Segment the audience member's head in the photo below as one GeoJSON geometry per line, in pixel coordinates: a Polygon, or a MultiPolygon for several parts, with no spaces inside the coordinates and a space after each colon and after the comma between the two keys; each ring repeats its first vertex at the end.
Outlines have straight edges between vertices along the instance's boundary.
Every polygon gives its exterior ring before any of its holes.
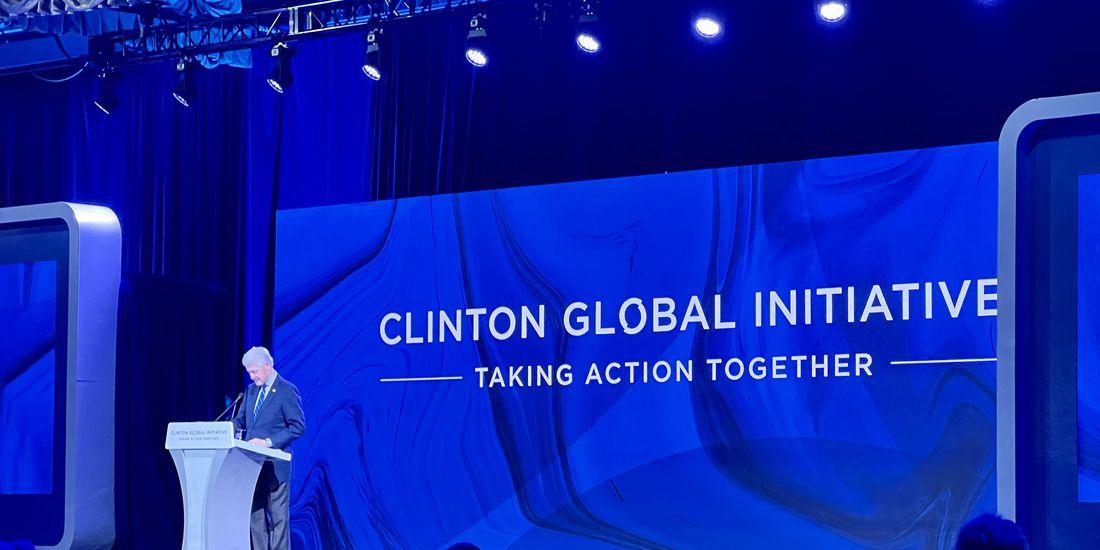
{"type": "Polygon", "coordinates": [[[963,526],[959,533],[956,545],[956,550],[1028,550],[1028,543],[1020,527],[1014,522],[996,515],[987,513],[977,517],[963,526]]]}
{"type": "Polygon", "coordinates": [[[479,547],[472,543],[466,542],[459,542],[450,546],[447,550],[480,550],[479,547]]]}

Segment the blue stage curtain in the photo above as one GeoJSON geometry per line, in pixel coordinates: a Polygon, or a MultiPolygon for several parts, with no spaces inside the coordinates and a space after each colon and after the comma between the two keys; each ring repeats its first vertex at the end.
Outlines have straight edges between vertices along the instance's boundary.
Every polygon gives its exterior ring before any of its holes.
{"type": "MultiPolygon", "coordinates": [[[[244,387],[235,360],[249,343],[265,343],[262,314],[272,181],[257,179],[251,146],[278,138],[274,135],[252,136],[251,116],[260,113],[245,102],[251,85],[247,73],[226,71],[202,76],[203,108],[183,111],[171,97],[171,66],[158,64],[133,71],[120,82],[118,109],[109,119],[89,104],[90,86],[77,79],[62,87],[23,79],[1,92],[5,106],[0,169],[0,204],[5,206],[65,200],[109,206],[119,215],[123,231],[123,280],[120,298],[116,377],[116,496],[117,532],[120,548],[154,548],[180,538],[182,509],[172,461],[162,446],[167,421],[211,419],[224,407],[223,399],[244,387]]],[[[278,116],[278,104],[265,105],[266,116],[278,116]]]]}
{"type": "MultiPolygon", "coordinates": [[[[285,96],[274,93],[264,81],[271,64],[266,48],[253,50],[254,70],[223,68],[197,72],[195,105],[185,110],[173,100],[174,68],[170,62],[125,69],[118,82],[119,107],[107,118],[90,103],[94,88],[86,77],[55,85],[28,76],[5,79],[0,95],[0,207],[62,200],[104,205],[118,213],[123,229],[123,282],[120,302],[117,374],[116,516],[119,548],[163,548],[180,541],[182,509],[177,478],[163,441],[166,422],[212,419],[246,383],[238,358],[250,345],[271,345],[273,217],[277,208],[295,208],[456,190],[461,176],[462,146],[471,81],[470,71],[459,71],[463,33],[447,20],[423,23],[440,28],[424,47],[434,49],[431,76],[415,71],[393,74],[373,88],[361,72],[362,36],[347,36],[302,43],[294,60],[295,84],[285,96]]],[[[425,51],[419,47],[390,54],[412,56],[425,51]]]]}

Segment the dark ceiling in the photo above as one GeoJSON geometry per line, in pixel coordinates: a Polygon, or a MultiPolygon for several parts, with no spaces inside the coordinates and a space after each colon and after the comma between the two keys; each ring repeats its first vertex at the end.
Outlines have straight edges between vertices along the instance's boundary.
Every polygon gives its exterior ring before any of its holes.
{"type": "Polygon", "coordinates": [[[494,45],[508,44],[496,55],[502,67],[478,77],[472,145],[494,149],[475,151],[474,157],[510,159],[470,169],[474,182],[511,178],[522,184],[810,158],[995,140],[1006,117],[1026,99],[1100,90],[1100,2],[1057,0],[938,0],[932,1],[854,0],[849,20],[833,28],[817,22],[811,0],[722,1],[726,27],[723,39],[710,45],[697,40],[690,28],[693,2],[641,0],[603,1],[601,17],[606,35],[604,52],[589,57],[568,46],[568,36],[546,36],[532,31],[529,8],[515,2],[494,21],[494,45]]]}

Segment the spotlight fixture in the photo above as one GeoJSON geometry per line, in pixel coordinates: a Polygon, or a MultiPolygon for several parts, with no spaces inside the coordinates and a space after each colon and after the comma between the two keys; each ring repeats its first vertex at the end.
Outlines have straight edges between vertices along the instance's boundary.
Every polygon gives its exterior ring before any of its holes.
{"type": "Polygon", "coordinates": [[[708,14],[703,14],[696,17],[693,23],[694,30],[701,37],[707,39],[713,39],[718,37],[722,32],[722,26],[721,22],[716,16],[708,14]]]}
{"type": "Polygon", "coordinates": [[[192,63],[182,57],[176,64],[176,84],[172,94],[173,98],[184,107],[190,107],[194,100],[194,91],[192,73],[192,63]]]}
{"type": "Polygon", "coordinates": [[[96,76],[93,92],[93,105],[106,115],[111,115],[117,106],[117,96],[114,84],[115,76],[109,68],[103,68],[96,76]]]}
{"type": "Polygon", "coordinates": [[[372,80],[379,81],[382,77],[382,70],[380,46],[380,41],[382,37],[382,30],[376,27],[366,35],[366,47],[364,64],[361,67],[364,74],[372,80]]]}
{"type": "Polygon", "coordinates": [[[470,30],[468,31],[465,50],[465,57],[468,62],[476,68],[481,68],[486,66],[489,60],[487,52],[487,35],[485,27],[486,14],[480,13],[471,18],[469,25],[470,30]]]}
{"type": "Polygon", "coordinates": [[[849,10],[849,0],[818,0],[816,6],[817,15],[822,22],[829,23],[838,23],[842,21],[847,17],[849,10]]]}
{"type": "Polygon", "coordinates": [[[295,51],[284,42],[280,42],[271,48],[270,54],[274,61],[274,65],[270,74],[266,82],[277,92],[281,94],[285,92],[293,83],[293,76],[291,68],[291,60],[295,51]]]}
{"type": "Polygon", "coordinates": [[[580,7],[575,40],[576,44],[580,50],[586,53],[597,53],[601,48],[601,44],[598,19],[596,15],[596,8],[597,0],[587,0],[580,3],[580,7]]]}

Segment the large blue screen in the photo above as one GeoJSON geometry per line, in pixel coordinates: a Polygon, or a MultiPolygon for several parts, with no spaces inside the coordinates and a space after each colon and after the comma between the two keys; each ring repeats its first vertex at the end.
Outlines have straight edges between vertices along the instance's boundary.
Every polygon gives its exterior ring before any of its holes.
{"type": "Polygon", "coordinates": [[[1079,177],[1078,196],[1078,373],[1077,431],[1078,435],[1078,494],[1080,502],[1100,502],[1100,223],[1096,222],[1095,215],[1100,209],[1100,174],[1079,177]]]}
{"type": "Polygon", "coordinates": [[[465,540],[486,547],[665,547],[948,548],[965,520],[994,508],[994,396],[996,181],[994,144],[979,145],[617,179],[279,212],[277,227],[275,367],[301,389],[309,430],[293,448],[292,531],[296,548],[436,547],[465,540]]]}
{"type": "Polygon", "coordinates": [[[54,434],[55,352],[57,267],[54,261],[0,264],[0,344],[0,494],[50,494],[53,490],[52,470],[53,466],[54,434]]]}

